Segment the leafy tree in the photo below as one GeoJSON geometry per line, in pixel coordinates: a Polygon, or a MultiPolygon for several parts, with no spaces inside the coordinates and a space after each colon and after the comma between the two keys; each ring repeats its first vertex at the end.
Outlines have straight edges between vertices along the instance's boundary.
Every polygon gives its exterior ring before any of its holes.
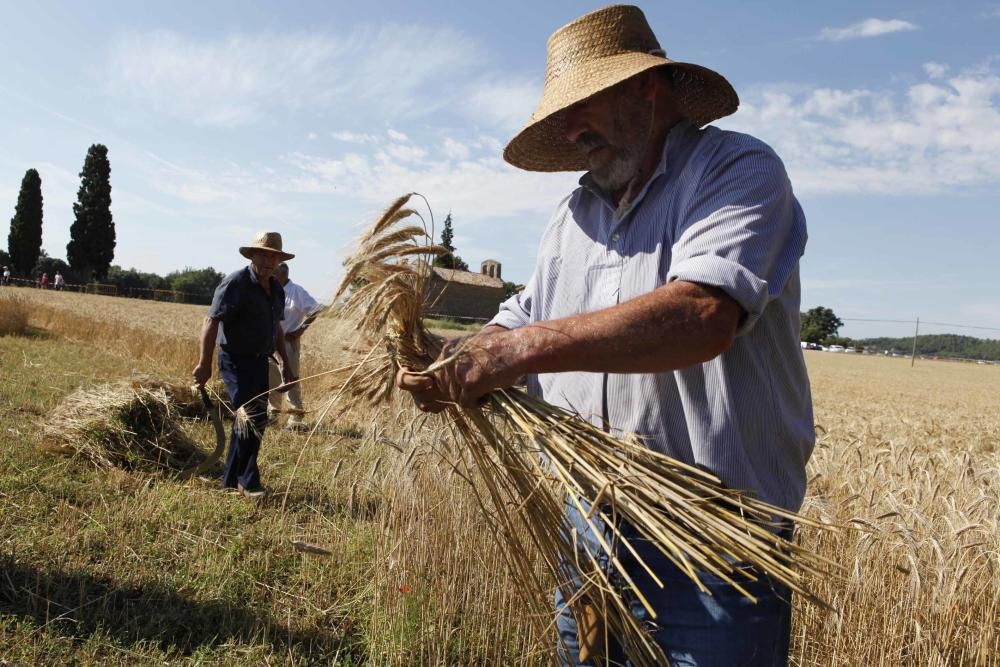
{"type": "Polygon", "coordinates": [[[50,257],[43,250],[41,255],[29,274],[34,278],[40,277],[42,273],[47,273],[51,284],[56,272],[62,273],[65,282],[71,284],[78,284],[82,282],[81,278],[64,260],[56,258],[50,257]]]}
{"type": "Polygon", "coordinates": [[[225,276],[211,267],[196,269],[187,266],[184,270],[172,272],[165,277],[170,289],[185,293],[184,301],[192,303],[210,304],[216,286],[220,283],[225,276]]]}
{"type": "Polygon", "coordinates": [[[810,343],[820,343],[836,335],[843,323],[834,313],[831,309],[820,306],[801,314],[801,340],[810,343]]]}
{"type": "Polygon", "coordinates": [[[509,298],[524,289],[524,285],[517,284],[513,282],[504,281],[504,285],[505,295],[505,299],[509,298]]]}
{"type": "Polygon", "coordinates": [[[441,236],[441,246],[445,248],[449,253],[437,256],[434,261],[434,265],[439,267],[467,271],[469,266],[455,253],[455,248],[452,243],[453,239],[453,230],[451,213],[449,213],[445,218],[441,236]]]}
{"type": "Polygon", "coordinates": [[[111,200],[110,166],[107,147],[101,144],[94,144],[89,149],[80,175],[81,179],[77,202],[73,206],[75,220],[70,229],[71,240],[67,246],[67,257],[70,265],[88,281],[92,279],[102,279],[107,275],[113,259],[116,242],[115,226],[110,208],[111,200]]]}
{"type": "Polygon", "coordinates": [[[134,268],[124,269],[117,265],[111,266],[105,279],[105,283],[114,285],[118,288],[119,294],[126,296],[137,296],[145,298],[153,297],[147,290],[164,289],[169,289],[169,285],[165,278],[154,273],[142,272],[134,268]]]}
{"type": "Polygon", "coordinates": [[[10,267],[12,264],[10,257],[7,252],[0,248],[0,267],[6,266],[10,267]]]}
{"type": "Polygon", "coordinates": [[[11,220],[8,242],[8,250],[13,270],[23,275],[28,275],[40,256],[42,240],[43,201],[41,191],[41,179],[36,169],[28,169],[23,177],[14,216],[11,220]]]}

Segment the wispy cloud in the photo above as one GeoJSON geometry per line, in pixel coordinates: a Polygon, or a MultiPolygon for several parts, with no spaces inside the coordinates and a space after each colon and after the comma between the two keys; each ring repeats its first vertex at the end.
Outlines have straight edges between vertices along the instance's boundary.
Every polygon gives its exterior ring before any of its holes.
{"type": "MultiPolygon", "coordinates": [[[[389,25],[377,28],[362,27],[345,34],[310,33],[238,34],[215,40],[204,40],[168,31],[122,33],[111,43],[107,73],[111,93],[157,111],[202,125],[237,126],[257,121],[272,110],[333,109],[348,101],[352,110],[376,109],[382,116],[392,118],[432,111],[442,103],[429,89],[432,82],[462,79],[482,61],[475,43],[452,29],[389,25]]],[[[434,86],[438,91],[447,93],[447,86],[434,86]]]]}
{"type": "Polygon", "coordinates": [[[869,38],[893,33],[917,30],[918,26],[908,21],[897,19],[886,20],[875,18],[869,18],[846,27],[838,28],[828,27],[822,29],[816,38],[825,41],[839,41],[863,38],[869,38]]]}
{"type": "MultiPolygon", "coordinates": [[[[744,94],[744,101],[736,115],[719,123],[724,127],[746,131],[771,143],[785,162],[797,190],[815,193],[854,192],[898,193],[928,193],[1000,183],[1000,84],[1000,74],[995,69],[995,62],[990,61],[981,66],[943,78],[929,79],[909,86],[902,91],[858,89],[808,89],[792,90],[778,86],[765,86],[744,94]]],[[[941,64],[932,69],[935,76],[944,74],[946,68],[941,64]]]]}
{"type": "Polygon", "coordinates": [[[336,194],[366,205],[383,205],[403,192],[418,191],[425,195],[436,209],[451,210],[465,221],[472,223],[484,220],[527,216],[538,222],[545,220],[557,202],[574,187],[577,176],[570,174],[544,175],[517,170],[503,162],[497,155],[483,148],[450,140],[441,145],[426,149],[411,145],[396,144],[396,151],[380,148],[334,157],[296,153],[289,155],[286,161],[297,170],[283,186],[294,192],[336,194]]]}

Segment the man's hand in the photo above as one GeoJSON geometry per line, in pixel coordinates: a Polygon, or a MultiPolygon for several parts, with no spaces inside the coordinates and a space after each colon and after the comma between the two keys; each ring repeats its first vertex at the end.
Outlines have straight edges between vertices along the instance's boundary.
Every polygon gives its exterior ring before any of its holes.
{"type": "Polygon", "coordinates": [[[492,390],[512,386],[522,373],[516,368],[517,332],[502,331],[449,341],[444,347],[438,361],[456,357],[430,376],[415,373],[402,367],[396,377],[397,387],[411,393],[418,407],[423,411],[436,413],[441,411],[449,404],[456,404],[462,407],[475,407],[481,398],[492,390]]]}
{"type": "Polygon", "coordinates": [[[204,387],[212,375],[212,367],[210,362],[206,363],[200,362],[194,369],[192,373],[197,387],[204,387]]]}

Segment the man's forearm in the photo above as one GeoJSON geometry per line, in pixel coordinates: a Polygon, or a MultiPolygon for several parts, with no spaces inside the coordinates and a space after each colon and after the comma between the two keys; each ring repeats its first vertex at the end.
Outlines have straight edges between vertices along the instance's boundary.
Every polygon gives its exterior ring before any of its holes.
{"type": "Polygon", "coordinates": [[[685,368],[711,359],[729,348],[743,312],[733,299],[720,290],[682,281],[676,281],[619,305],[599,311],[550,321],[534,323],[508,332],[500,331],[493,345],[484,341],[483,347],[487,354],[494,352],[508,358],[497,360],[520,373],[544,373],[576,371],[623,373],[656,373],[685,368]]]}
{"type": "Polygon", "coordinates": [[[211,364],[213,353],[218,332],[219,322],[207,316],[203,323],[200,344],[200,364],[211,364]]]}

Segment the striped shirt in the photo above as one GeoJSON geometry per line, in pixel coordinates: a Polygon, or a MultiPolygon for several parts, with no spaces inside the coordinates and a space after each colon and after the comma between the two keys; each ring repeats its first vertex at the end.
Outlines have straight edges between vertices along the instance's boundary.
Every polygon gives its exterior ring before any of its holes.
{"type": "Polygon", "coordinates": [[[542,237],[534,273],[523,291],[502,304],[492,323],[509,329],[610,307],[652,291],[670,281],[684,280],[722,289],[740,304],[745,314],[731,348],[708,362],[673,372],[642,374],[563,373],[529,376],[529,391],[598,425],[609,424],[615,434],[635,433],[653,449],[711,471],[729,487],[752,492],[763,500],[791,510],[799,509],[806,489],[805,465],[815,443],[810,389],[799,341],[799,264],[807,239],[805,220],[780,159],[766,144],[752,137],[711,127],[701,130],[685,122],[670,130],[657,170],[634,200],[621,210],[584,174],[578,188],[559,204],[542,237]]]}

